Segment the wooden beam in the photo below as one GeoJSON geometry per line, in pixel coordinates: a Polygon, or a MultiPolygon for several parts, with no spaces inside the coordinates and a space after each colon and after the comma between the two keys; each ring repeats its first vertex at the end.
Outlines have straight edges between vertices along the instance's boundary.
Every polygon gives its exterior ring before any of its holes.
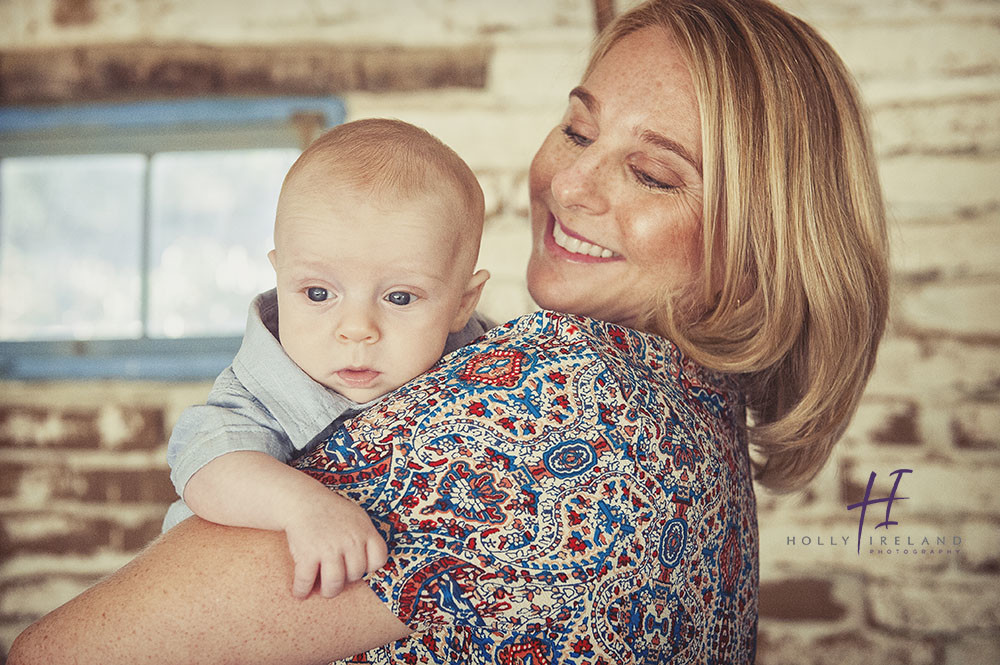
{"type": "Polygon", "coordinates": [[[447,47],[361,46],[308,45],[216,47],[200,45],[135,43],[58,48],[0,51],[0,106],[95,101],[123,101],[215,95],[232,96],[326,95],[354,91],[408,91],[451,87],[484,88],[491,48],[478,45],[447,47]]]}
{"type": "Polygon", "coordinates": [[[613,19],[615,15],[614,0],[594,0],[595,26],[598,33],[602,31],[613,19]]]}

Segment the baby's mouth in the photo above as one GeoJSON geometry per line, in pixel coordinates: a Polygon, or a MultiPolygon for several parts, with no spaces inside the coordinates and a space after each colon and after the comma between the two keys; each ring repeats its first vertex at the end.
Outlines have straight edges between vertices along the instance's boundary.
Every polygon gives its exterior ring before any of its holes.
{"type": "Polygon", "coordinates": [[[571,253],[600,258],[611,258],[617,256],[615,252],[611,250],[570,235],[563,229],[559,220],[555,217],[553,227],[553,237],[555,244],[571,253]]]}
{"type": "Polygon", "coordinates": [[[364,387],[368,385],[378,377],[381,372],[365,368],[344,368],[336,372],[337,376],[347,385],[354,387],[364,387]]]}

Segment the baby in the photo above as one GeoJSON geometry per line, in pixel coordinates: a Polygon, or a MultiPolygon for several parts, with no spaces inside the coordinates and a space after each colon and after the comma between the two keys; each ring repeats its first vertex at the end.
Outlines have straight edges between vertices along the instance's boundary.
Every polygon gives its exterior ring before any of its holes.
{"type": "Polygon", "coordinates": [[[324,439],[339,422],[433,366],[443,353],[474,339],[489,327],[473,315],[488,272],[475,270],[484,216],[483,194],[471,170],[454,152],[424,130],[396,120],[372,119],[343,124],[324,134],[305,150],[286,175],[279,199],[270,261],[276,273],[277,289],[257,297],[252,307],[244,342],[232,365],[217,380],[206,404],[184,411],[167,446],[172,478],[183,500],[168,511],[164,531],[192,513],[219,524],[285,531],[295,568],[293,594],[308,596],[319,579],[321,594],[328,597],[386,563],[387,547],[362,508],[286,463],[324,439]]]}

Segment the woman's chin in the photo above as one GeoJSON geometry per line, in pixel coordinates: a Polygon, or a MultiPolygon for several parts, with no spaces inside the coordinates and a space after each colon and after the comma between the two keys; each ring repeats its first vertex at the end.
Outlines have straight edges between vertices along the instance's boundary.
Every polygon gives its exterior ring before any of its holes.
{"type": "Polygon", "coordinates": [[[601,308],[591,301],[585,294],[579,293],[567,288],[549,288],[549,283],[537,284],[533,289],[529,281],[529,293],[536,304],[540,309],[601,319],[607,318],[601,315],[601,308]]]}
{"type": "Polygon", "coordinates": [[[570,289],[567,285],[561,284],[561,280],[554,276],[551,271],[539,266],[537,261],[533,258],[529,263],[527,271],[527,286],[529,294],[539,308],[567,313],[579,313],[573,309],[572,299],[567,297],[570,289]]]}

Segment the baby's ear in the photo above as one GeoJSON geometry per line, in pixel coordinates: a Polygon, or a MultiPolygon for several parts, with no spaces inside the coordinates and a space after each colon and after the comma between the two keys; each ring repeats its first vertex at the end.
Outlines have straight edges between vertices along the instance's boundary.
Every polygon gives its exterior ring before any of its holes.
{"type": "Polygon", "coordinates": [[[267,255],[273,269],[277,272],[277,265],[276,250],[272,248],[267,255]]]}
{"type": "Polygon", "coordinates": [[[472,315],[478,303],[484,286],[490,275],[487,270],[481,269],[472,275],[466,286],[458,309],[449,330],[451,332],[459,332],[465,327],[472,315]]]}

